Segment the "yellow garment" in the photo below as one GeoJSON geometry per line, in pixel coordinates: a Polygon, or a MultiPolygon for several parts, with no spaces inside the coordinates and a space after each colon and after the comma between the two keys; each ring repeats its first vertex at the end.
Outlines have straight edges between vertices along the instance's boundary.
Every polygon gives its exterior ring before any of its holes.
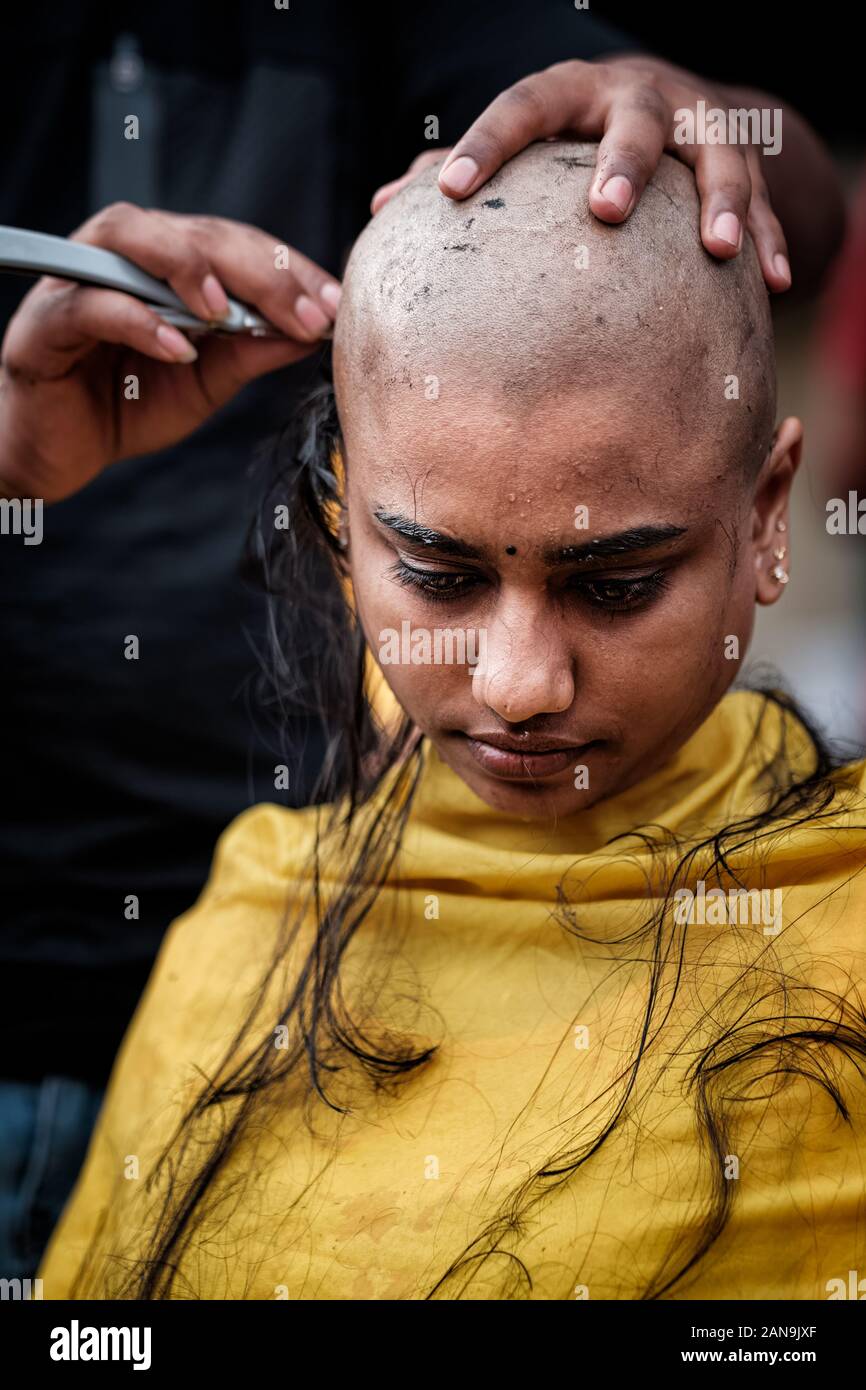
{"type": "MultiPolygon", "coordinates": [[[[748,887],[782,891],[782,930],[773,936],[761,922],[664,928],[684,951],[676,992],[677,944],[656,982],[657,1005],[638,1073],[630,1072],[648,997],[653,938],[637,930],[653,909],[657,869],[634,827],[660,824],[685,837],[758,810],[757,770],[775,748],[786,716],[751,693],[729,694],[669,764],[636,787],[551,829],[491,810],[425,745],[424,770],[398,858],[340,967],[344,996],[373,1050],[387,1028],[439,1050],[387,1091],[355,1082],[353,1114],[340,1115],[314,1096],[307,1123],[286,1081],[232,1150],[211,1192],[223,1198],[180,1256],[175,1298],[424,1299],[471,1243],[492,1230],[499,1254],[466,1264],[431,1296],[450,1298],[623,1298],[822,1299],[866,1272],[866,1082],[840,1047],[766,1040],[810,1030],[812,1014],[841,1020],[831,992],[862,991],[866,950],[866,811],[844,811],[761,840],[759,876],[750,842],[730,863],[748,887]],[[732,1200],[728,1221],[706,1255],[669,1291],[663,1286],[699,1246],[714,1195],[732,1200]],[[521,1222],[508,1222],[516,1187],[545,1166],[561,1169],[592,1150],[572,1173],[525,1190],[536,1199],[521,1222]],[[723,1107],[716,1147],[701,1131],[701,1103],[723,1107]],[[575,914],[573,932],[554,917],[560,881],[575,914]],[[851,1119],[842,1119],[821,1080],[826,1075],[841,1091],[851,1119]],[[699,1086],[688,1075],[712,1044],[699,1086]],[[593,1142],[624,1105],[604,1144],[593,1142]]],[[[82,1174],[40,1269],[45,1298],[115,1297],[158,1207],[145,1181],[182,1112],[229,1045],[268,961],[282,911],[305,887],[317,813],[260,805],[239,816],[219,841],[209,882],[196,906],[173,924],[124,1042],[82,1174]],[[92,1242],[87,1278],[74,1282],[92,1242]]],[[[862,800],[866,763],[835,775],[839,786],[862,800]]],[[[289,957],[289,984],[313,936],[308,920],[289,957]]],[[[280,1012],[271,1008],[254,1037],[273,1036],[280,1012]]],[[[269,1004],[285,991],[277,971],[269,1004]]],[[[334,890],[333,869],[325,871],[324,895],[334,890]]]]}

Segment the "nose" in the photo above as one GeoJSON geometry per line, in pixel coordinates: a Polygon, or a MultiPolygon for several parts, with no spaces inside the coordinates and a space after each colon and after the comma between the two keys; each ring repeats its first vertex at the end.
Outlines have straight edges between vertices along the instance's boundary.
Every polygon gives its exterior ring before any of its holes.
{"type": "Polygon", "coordinates": [[[519,612],[512,609],[494,619],[484,631],[484,639],[472,678],[472,696],[483,709],[492,711],[508,722],[517,723],[526,721],[537,715],[564,712],[570,708],[575,698],[575,668],[573,654],[560,634],[559,625],[541,613],[519,612]]]}

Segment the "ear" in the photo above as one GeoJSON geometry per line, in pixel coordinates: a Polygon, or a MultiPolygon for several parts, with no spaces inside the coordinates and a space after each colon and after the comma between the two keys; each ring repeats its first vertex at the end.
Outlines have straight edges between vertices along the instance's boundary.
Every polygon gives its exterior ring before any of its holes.
{"type": "Polygon", "coordinates": [[[777,428],[768,456],[761,469],[756,485],[752,514],[752,541],[755,569],[755,602],[767,605],[775,602],[783,592],[790,573],[790,550],[789,505],[791,486],[801,458],[803,435],[802,423],[796,417],[787,417],[777,428]]]}

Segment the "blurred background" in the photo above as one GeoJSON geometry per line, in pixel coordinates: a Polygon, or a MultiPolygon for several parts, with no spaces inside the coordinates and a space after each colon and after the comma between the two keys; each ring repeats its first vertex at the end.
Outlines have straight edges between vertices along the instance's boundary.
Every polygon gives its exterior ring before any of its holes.
{"type": "Polygon", "coordinates": [[[777,340],[780,418],[789,413],[803,419],[805,437],[803,463],[795,486],[789,549],[791,579],[779,603],[760,611],[745,676],[767,674],[768,665],[786,677],[788,686],[833,737],[866,742],[866,515],[863,535],[834,535],[827,532],[827,499],[847,498],[850,489],[866,500],[866,153],[861,80],[855,70],[856,54],[840,40],[839,15],[834,10],[737,3],[712,12],[701,6],[634,5],[602,2],[591,7],[656,54],[719,81],[759,87],[792,103],[812,124],[832,152],[845,184],[851,217],[848,242],[822,294],[805,305],[777,297],[774,306],[777,340]]]}

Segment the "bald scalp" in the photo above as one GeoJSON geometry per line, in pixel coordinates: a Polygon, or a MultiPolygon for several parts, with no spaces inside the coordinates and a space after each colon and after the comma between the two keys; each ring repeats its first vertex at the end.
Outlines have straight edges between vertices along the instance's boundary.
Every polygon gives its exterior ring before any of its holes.
{"type": "Polygon", "coordinates": [[[478,193],[458,204],[442,195],[435,181],[439,165],[426,169],[378,213],[356,242],[347,266],[334,346],[335,380],[340,417],[361,405],[385,420],[397,392],[424,392],[432,377],[444,393],[486,398],[496,410],[534,410],[546,396],[609,392],[613,408],[634,408],[636,429],[644,410],[666,415],[680,442],[701,437],[716,458],[755,473],[771,443],[776,413],[775,363],[769,298],[750,236],[738,257],[723,263],[712,258],[699,239],[700,206],[693,174],[682,162],[665,155],[633,214],[623,225],[604,225],[587,208],[598,145],[568,141],[535,143],[506,164],[478,193]]]}

